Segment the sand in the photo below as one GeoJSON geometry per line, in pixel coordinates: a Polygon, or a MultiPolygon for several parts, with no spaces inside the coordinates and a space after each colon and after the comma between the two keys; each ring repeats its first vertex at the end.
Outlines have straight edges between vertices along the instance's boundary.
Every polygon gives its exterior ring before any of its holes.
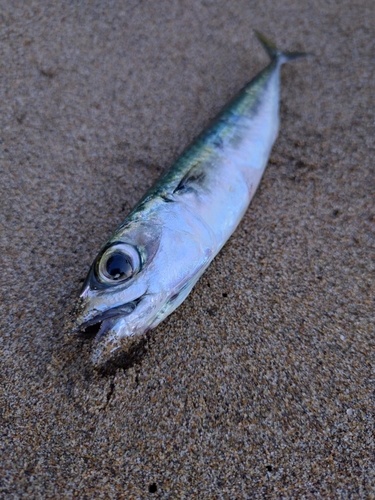
{"type": "Polygon", "coordinates": [[[0,116],[1,384],[0,497],[5,499],[34,498],[202,499],[303,498],[375,498],[374,423],[375,342],[374,313],[375,228],[374,177],[375,14],[372,0],[332,2],[322,1],[200,1],[16,2],[3,0],[0,12],[0,116]],[[66,315],[73,306],[86,273],[99,248],[140,197],[236,92],[267,63],[267,57],[251,30],[263,31],[284,49],[312,51],[314,57],[285,66],[282,71],[281,128],[264,179],[242,223],[182,306],[150,335],[142,360],[111,375],[94,372],[90,363],[90,342],[64,334],[66,315]]]}

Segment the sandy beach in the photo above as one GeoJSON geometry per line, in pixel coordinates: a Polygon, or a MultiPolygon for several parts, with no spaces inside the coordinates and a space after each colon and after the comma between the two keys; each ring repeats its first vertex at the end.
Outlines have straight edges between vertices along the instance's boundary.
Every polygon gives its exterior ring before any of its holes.
{"type": "Polygon", "coordinates": [[[151,1],[14,2],[3,0],[0,12],[0,284],[0,377],[0,497],[6,499],[60,498],[99,499],[228,499],[375,498],[374,428],[375,336],[374,318],[375,224],[374,118],[375,72],[374,3],[370,0],[333,2],[321,1],[151,1]],[[283,67],[281,80],[280,131],[261,184],[241,224],[183,304],[147,338],[143,356],[132,367],[109,374],[96,373],[90,362],[91,340],[65,335],[64,326],[90,265],[102,244],[156,179],[239,90],[269,62],[253,32],[254,28],[266,34],[283,49],[312,52],[313,56],[283,67]]]}

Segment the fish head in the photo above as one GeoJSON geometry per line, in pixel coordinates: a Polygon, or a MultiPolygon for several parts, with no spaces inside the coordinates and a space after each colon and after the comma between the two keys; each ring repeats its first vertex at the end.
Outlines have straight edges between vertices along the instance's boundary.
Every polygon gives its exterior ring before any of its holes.
{"type": "Polygon", "coordinates": [[[201,238],[192,231],[182,231],[176,227],[170,227],[156,219],[150,218],[146,221],[131,221],[117,231],[99,253],[92,265],[83,286],[73,317],[74,331],[79,331],[94,335],[92,361],[97,368],[113,363],[126,364],[132,353],[146,332],[155,327],[184,300],[202,273],[208,260],[207,253],[202,249],[201,238]]]}
{"type": "Polygon", "coordinates": [[[73,313],[73,330],[88,334],[90,336],[94,335],[92,361],[99,367],[116,356],[120,350],[130,351],[140,335],[144,334],[151,326],[166,299],[162,290],[157,291],[150,286],[153,281],[155,258],[161,243],[162,229],[159,224],[145,223],[137,221],[132,221],[117,231],[100,251],[93,263],[84,282],[77,305],[73,313]]]}

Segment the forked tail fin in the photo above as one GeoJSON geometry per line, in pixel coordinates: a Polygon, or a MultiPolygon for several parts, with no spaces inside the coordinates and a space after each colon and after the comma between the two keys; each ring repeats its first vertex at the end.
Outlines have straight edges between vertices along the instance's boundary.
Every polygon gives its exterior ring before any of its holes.
{"type": "Polygon", "coordinates": [[[296,59],[308,56],[312,55],[305,52],[288,52],[280,51],[275,44],[266,37],[263,34],[256,30],[254,31],[258,39],[272,60],[277,58],[281,64],[296,59]]]}

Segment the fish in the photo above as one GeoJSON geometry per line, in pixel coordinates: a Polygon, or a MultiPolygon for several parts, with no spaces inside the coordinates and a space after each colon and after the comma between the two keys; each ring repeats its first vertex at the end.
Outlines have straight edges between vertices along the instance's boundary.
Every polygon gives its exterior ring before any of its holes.
{"type": "Polygon", "coordinates": [[[94,336],[91,359],[94,368],[100,369],[112,364],[119,366],[131,358],[148,331],[155,328],[185,300],[201,276],[235,230],[245,213],[256,191],[266,167],[271,150],[278,134],[279,112],[280,67],[285,63],[306,56],[305,52],[284,52],[259,32],[254,32],[269,56],[270,63],[242,89],[232,101],[224,107],[208,128],[201,133],[174,163],[145,194],[100,250],[92,265],[84,282],[72,319],[74,332],[89,332],[94,336]]]}

